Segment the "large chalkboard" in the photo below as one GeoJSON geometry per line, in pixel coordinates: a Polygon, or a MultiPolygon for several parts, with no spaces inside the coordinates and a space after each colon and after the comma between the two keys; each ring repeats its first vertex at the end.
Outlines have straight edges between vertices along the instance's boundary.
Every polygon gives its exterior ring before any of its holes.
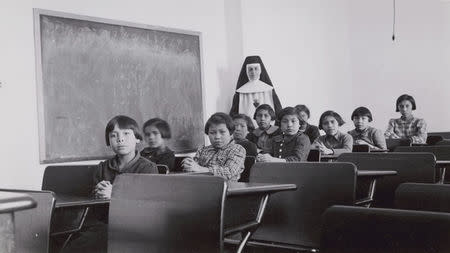
{"type": "Polygon", "coordinates": [[[204,143],[201,56],[201,40],[200,33],[183,31],[82,16],[39,9],[34,9],[38,99],[40,158],[41,163],[102,159],[113,154],[105,144],[104,129],[109,119],[120,114],[127,115],[135,119],[141,126],[144,121],[153,117],[159,117],[168,121],[172,129],[172,138],[168,146],[178,152],[192,151],[204,143]]]}

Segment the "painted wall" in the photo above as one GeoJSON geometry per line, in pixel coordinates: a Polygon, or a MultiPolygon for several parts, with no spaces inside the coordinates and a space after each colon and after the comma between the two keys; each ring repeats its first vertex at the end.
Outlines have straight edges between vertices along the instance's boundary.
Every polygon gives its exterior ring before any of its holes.
{"type": "Polygon", "coordinates": [[[396,41],[391,41],[393,13],[392,0],[343,0],[339,1],[323,0],[247,0],[242,2],[244,55],[257,54],[261,55],[283,105],[290,106],[301,103],[307,104],[312,111],[311,122],[317,125],[321,112],[330,109],[336,110],[348,123],[342,128],[347,131],[353,127],[350,117],[352,112],[356,107],[364,105],[371,109],[375,120],[372,125],[385,130],[389,118],[398,117],[394,110],[397,97],[404,93],[412,94],[416,99],[418,109],[414,114],[427,120],[429,131],[442,131],[450,129],[450,114],[447,103],[450,92],[450,75],[448,71],[450,60],[450,3],[436,0],[397,0],[396,41]]]}
{"type": "Polygon", "coordinates": [[[242,55],[242,42],[240,16],[240,1],[230,0],[199,0],[185,1],[169,0],[165,1],[149,0],[132,0],[124,2],[119,0],[99,0],[95,1],[81,0],[66,1],[50,0],[3,0],[0,5],[0,30],[2,34],[0,41],[0,81],[3,85],[0,89],[0,112],[1,118],[0,129],[3,139],[0,148],[0,159],[3,163],[0,167],[0,188],[8,187],[37,189],[41,187],[42,177],[45,165],[39,165],[39,160],[36,97],[35,66],[33,27],[33,8],[38,8],[84,15],[173,28],[197,31],[202,32],[204,77],[205,107],[205,118],[217,111],[228,111],[234,91],[235,83],[232,73],[236,72],[242,55]]]}

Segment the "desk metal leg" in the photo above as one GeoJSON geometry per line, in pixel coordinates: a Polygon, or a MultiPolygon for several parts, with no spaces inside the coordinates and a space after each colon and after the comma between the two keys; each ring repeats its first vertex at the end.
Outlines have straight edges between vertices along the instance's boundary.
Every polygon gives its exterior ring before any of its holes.
{"type": "MultiPolygon", "coordinates": [[[[261,200],[257,216],[256,217],[256,221],[258,225],[260,224],[266,208],[268,202],[269,194],[265,194],[261,199],[261,200]]],[[[237,248],[237,253],[241,253],[243,250],[247,242],[253,233],[257,228],[257,226],[250,230],[245,232],[245,235],[239,245],[238,250],[237,248]]]]}
{"type": "Polygon", "coordinates": [[[77,227],[77,228],[69,230],[58,232],[52,233],[51,236],[56,236],[61,235],[68,234],[68,235],[60,249],[61,250],[65,248],[69,242],[73,234],[81,230],[83,226],[87,215],[89,210],[89,207],[85,207],[85,209],[84,209],[79,223],[77,227]]]}
{"type": "Polygon", "coordinates": [[[446,166],[442,166],[444,167],[441,167],[441,171],[440,178],[438,182],[440,184],[444,184],[445,177],[446,171],[446,166]]]}
{"type": "Polygon", "coordinates": [[[370,183],[367,197],[363,199],[359,200],[356,201],[355,204],[356,205],[368,207],[370,207],[370,206],[374,199],[374,196],[376,184],[376,178],[372,179],[370,183]]]}
{"type": "MultiPolygon", "coordinates": [[[[370,184],[369,188],[368,199],[371,201],[375,200],[374,199],[374,196],[376,184],[376,179],[373,179],[370,184]]],[[[370,207],[371,203],[371,202],[370,202],[365,205],[366,207],[370,207]]]]}

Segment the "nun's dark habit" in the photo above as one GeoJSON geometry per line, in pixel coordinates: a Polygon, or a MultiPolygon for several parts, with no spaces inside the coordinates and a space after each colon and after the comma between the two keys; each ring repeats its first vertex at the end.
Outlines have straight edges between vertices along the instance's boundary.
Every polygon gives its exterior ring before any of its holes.
{"type": "Polygon", "coordinates": [[[259,56],[248,56],[245,60],[241,69],[237,83],[236,92],[233,98],[232,106],[230,111],[230,115],[235,115],[239,113],[245,114],[253,118],[254,109],[258,106],[262,104],[268,104],[274,107],[276,113],[282,109],[280,101],[274,89],[271,81],[263,63],[259,56]],[[257,82],[258,87],[266,87],[262,93],[260,88],[252,92],[251,88],[246,87],[243,85],[252,85],[248,87],[256,87],[254,82],[250,82],[249,78],[247,74],[247,64],[254,64],[256,63],[260,64],[261,72],[259,80],[257,82]],[[272,96],[260,96],[257,94],[270,92],[272,96]],[[251,104],[253,106],[243,106],[242,104],[244,100],[251,104]],[[240,111],[240,108],[249,108],[249,110],[244,111],[240,111]],[[250,98],[254,102],[248,101],[250,98]],[[267,88],[271,90],[269,92],[267,88]],[[256,97],[258,99],[253,99],[256,97]]]}

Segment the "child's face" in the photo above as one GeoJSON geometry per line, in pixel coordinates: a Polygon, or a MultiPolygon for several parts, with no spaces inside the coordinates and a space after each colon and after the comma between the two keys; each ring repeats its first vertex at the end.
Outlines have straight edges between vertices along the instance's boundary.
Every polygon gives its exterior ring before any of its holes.
{"type": "Polygon", "coordinates": [[[256,114],[256,121],[260,129],[266,129],[270,127],[271,119],[271,117],[268,111],[266,110],[258,110],[256,114]]]}
{"type": "Polygon", "coordinates": [[[235,132],[234,130],[233,134],[235,140],[240,140],[245,139],[248,133],[247,123],[246,120],[238,118],[234,120],[235,132]]]}
{"type": "Polygon", "coordinates": [[[339,126],[338,121],[332,116],[327,116],[323,119],[322,123],[322,127],[326,134],[329,135],[334,135],[338,132],[339,126]]]}
{"type": "Polygon", "coordinates": [[[354,116],[353,119],[354,124],[356,129],[361,131],[366,129],[369,125],[369,117],[367,116],[354,116]]]}
{"type": "Polygon", "coordinates": [[[246,66],[246,70],[249,81],[252,81],[259,80],[261,72],[261,67],[259,63],[254,63],[250,64],[247,64],[246,66]]]}
{"type": "Polygon", "coordinates": [[[208,131],[208,136],[211,143],[214,148],[221,148],[228,144],[231,140],[231,135],[228,129],[225,124],[221,123],[222,124],[211,124],[208,131]]]}
{"type": "Polygon", "coordinates": [[[129,155],[134,153],[136,149],[136,143],[137,145],[140,141],[140,140],[136,138],[134,133],[132,129],[122,129],[117,126],[119,125],[115,125],[114,129],[109,133],[109,139],[110,145],[112,149],[116,154],[120,156],[124,156],[129,155]]]}
{"type": "Polygon", "coordinates": [[[163,146],[164,146],[164,139],[163,139],[159,130],[159,129],[154,126],[146,126],[144,130],[144,138],[150,148],[157,148],[163,146]]]}
{"type": "Polygon", "coordinates": [[[295,135],[298,131],[300,126],[300,122],[298,117],[295,115],[285,115],[281,120],[281,130],[287,135],[295,135]]]}
{"type": "Polygon", "coordinates": [[[309,121],[308,120],[308,115],[307,113],[303,111],[299,111],[299,115],[301,119],[305,122],[309,121]]]}
{"type": "Polygon", "coordinates": [[[404,116],[406,117],[412,114],[412,103],[408,100],[402,100],[398,105],[399,112],[404,116]]]}

